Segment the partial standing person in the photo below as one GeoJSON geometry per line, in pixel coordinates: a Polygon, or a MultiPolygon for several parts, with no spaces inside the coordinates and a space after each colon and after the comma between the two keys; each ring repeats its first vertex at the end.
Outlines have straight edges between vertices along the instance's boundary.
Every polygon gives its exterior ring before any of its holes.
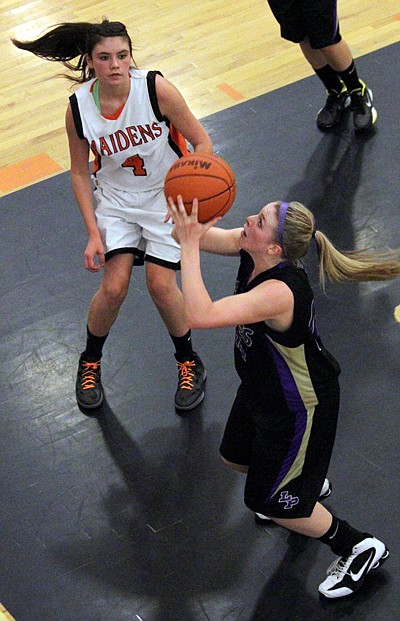
{"type": "Polygon", "coordinates": [[[175,396],[175,407],[179,410],[191,410],[201,402],[204,396],[205,368],[198,354],[193,351],[190,330],[185,320],[182,294],[177,284],[176,273],[180,266],[180,248],[171,235],[172,224],[164,222],[167,209],[163,189],[164,176],[176,159],[188,152],[186,139],[196,152],[212,154],[212,141],[203,127],[191,112],[179,91],[157,71],[145,71],[138,68],[132,59],[132,42],[124,24],[105,20],[100,23],[66,23],[56,26],[39,38],[30,42],[12,39],[16,46],[51,61],[59,61],[79,75],[65,77],[82,85],[70,98],[66,114],[66,126],[70,149],[72,185],[88,234],[88,242],[84,255],[86,269],[95,273],[104,268],[102,281],[90,304],[87,323],[87,344],[80,358],[76,384],[77,402],[82,408],[98,408],[103,400],[100,363],[104,344],[128,291],[133,265],[146,263],[146,286],[173,340],[178,371],[178,386],[175,396]],[[94,156],[93,178],[94,184],[94,204],[89,162],[90,150],[94,156]]]}
{"type": "Polygon", "coordinates": [[[313,214],[299,202],[272,202],[262,208],[259,214],[248,217],[243,227],[227,230],[214,226],[216,219],[207,224],[197,223],[197,201],[194,202],[191,216],[187,216],[181,201],[176,205],[169,199],[170,212],[175,223],[175,235],[181,244],[182,286],[189,326],[205,329],[236,326],[235,345],[235,366],[241,381],[226,427],[221,446],[223,462],[237,471],[246,473],[245,503],[252,510],[268,516],[276,523],[294,532],[318,539],[329,546],[338,557],[328,569],[327,576],[319,586],[320,593],[330,599],[349,595],[360,588],[367,574],[381,565],[389,555],[386,545],[371,534],[358,530],[326,509],[318,500],[329,493],[326,477],[334,443],[339,406],[339,365],[323,345],[317,330],[313,292],[300,259],[306,254],[314,238],[318,249],[322,284],[326,276],[333,281],[361,281],[394,279],[400,275],[399,253],[339,252],[322,232],[315,229],[313,214]],[[212,301],[203,282],[200,264],[200,249],[210,252],[241,257],[234,295],[212,301]]]}
{"type": "Polygon", "coordinates": [[[355,130],[369,130],[377,120],[377,113],[374,107],[372,92],[358,76],[356,66],[349,47],[341,36],[337,12],[337,0],[267,0],[272,12],[280,25],[282,38],[299,44],[304,56],[324,85],[327,93],[326,103],[318,113],[316,121],[318,128],[324,131],[329,130],[339,123],[347,108],[352,110],[355,130]]]}

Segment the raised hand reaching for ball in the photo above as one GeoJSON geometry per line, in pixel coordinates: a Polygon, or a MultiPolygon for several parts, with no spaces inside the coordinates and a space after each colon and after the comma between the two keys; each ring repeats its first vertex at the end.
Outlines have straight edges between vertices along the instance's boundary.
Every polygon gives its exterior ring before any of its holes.
{"type": "Polygon", "coordinates": [[[172,232],[172,236],[178,243],[183,244],[193,242],[198,242],[205,233],[220,220],[222,216],[217,216],[205,223],[198,222],[199,202],[196,197],[192,203],[190,213],[187,213],[187,208],[184,203],[181,195],[177,195],[176,204],[170,196],[168,199],[168,218],[171,218],[174,224],[174,228],[172,232]]]}

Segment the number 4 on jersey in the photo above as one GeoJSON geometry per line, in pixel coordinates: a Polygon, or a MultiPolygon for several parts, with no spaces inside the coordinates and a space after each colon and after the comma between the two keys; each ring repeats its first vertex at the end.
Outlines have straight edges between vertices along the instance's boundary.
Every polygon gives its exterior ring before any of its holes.
{"type": "Polygon", "coordinates": [[[137,154],[136,154],[126,159],[123,163],[122,167],[132,168],[132,171],[135,176],[147,176],[147,172],[144,165],[144,159],[137,154]]]}

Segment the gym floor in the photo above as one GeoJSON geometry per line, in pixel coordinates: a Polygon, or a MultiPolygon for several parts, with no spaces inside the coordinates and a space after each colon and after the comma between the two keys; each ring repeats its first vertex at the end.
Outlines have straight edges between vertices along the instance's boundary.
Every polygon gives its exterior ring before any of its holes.
{"type": "MultiPolygon", "coordinates": [[[[315,287],[320,334],[342,365],[342,405],[337,440],[329,474],[334,490],[327,504],[339,516],[386,541],[392,556],[383,568],[367,577],[363,590],[350,598],[329,602],[319,598],[317,589],[333,556],[327,547],[273,525],[267,528],[255,525],[253,514],[243,505],[243,477],[224,468],[217,450],[238,382],[233,365],[233,329],[194,332],[194,344],[208,367],[207,394],[200,408],[186,416],[178,416],[172,405],[177,378],[171,342],[146,291],[142,269],[135,270],[129,295],[107,343],[102,365],[106,400],[95,416],[86,416],[75,404],[74,383],[78,356],[84,345],[87,307],[100,279],[84,271],[82,257],[86,234],[71,191],[68,173],[64,173],[0,198],[0,227],[4,234],[0,248],[1,386],[1,545],[0,618],[22,621],[334,621],[398,621],[400,606],[398,513],[400,471],[398,462],[400,395],[398,387],[400,330],[392,312],[400,302],[399,281],[329,287],[325,295],[317,287],[316,257],[310,255],[306,264],[315,287]]],[[[202,119],[217,150],[231,165],[238,177],[238,196],[234,206],[221,222],[222,227],[240,226],[245,218],[273,199],[301,200],[315,212],[317,224],[339,248],[399,246],[399,223],[400,75],[392,68],[398,65],[399,43],[358,58],[359,72],[373,88],[379,116],[376,128],[366,136],[355,135],[350,118],[335,133],[321,134],[313,122],[322,96],[319,80],[312,76],[202,119]]],[[[203,274],[212,297],[232,293],[237,267],[235,258],[203,256],[203,274]]]]}

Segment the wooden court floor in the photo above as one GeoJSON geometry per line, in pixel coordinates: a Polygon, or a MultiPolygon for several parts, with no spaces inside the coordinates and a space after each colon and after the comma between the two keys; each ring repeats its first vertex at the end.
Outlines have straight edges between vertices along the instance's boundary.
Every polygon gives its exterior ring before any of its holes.
{"type": "MultiPolygon", "coordinates": [[[[98,21],[104,15],[111,19],[124,21],[130,32],[136,49],[135,58],[140,67],[160,69],[182,92],[194,112],[200,119],[311,75],[310,70],[297,47],[280,39],[278,28],[265,2],[260,0],[238,0],[234,3],[206,0],[191,4],[169,0],[140,0],[132,5],[113,2],[91,3],[65,2],[62,7],[53,1],[29,2],[2,0],[0,20],[0,57],[2,61],[0,72],[0,119],[2,130],[0,153],[0,197],[67,170],[69,165],[64,125],[64,113],[70,89],[69,83],[54,77],[60,68],[14,48],[9,41],[11,35],[21,39],[34,37],[51,25],[63,21],[98,21]]],[[[387,0],[378,4],[356,0],[340,0],[339,7],[342,33],[348,42],[356,58],[400,40],[400,9],[397,1],[387,0]]],[[[0,621],[13,621],[12,614],[0,605],[0,621]]]]}
{"type": "MultiPolygon", "coordinates": [[[[83,3],[73,0],[61,4],[51,0],[1,0],[0,29],[0,123],[2,130],[0,149],[0,196],[68,169],[69,161],[64,126],[64,115],[71,84],[54,76],[60,72],[61,66],[37,58],[12,46],[10,36],[25,39],[33,38],[52,25],[64,21],[100,21],[103,15],[112,20],[122,20],[127,26],[135,46],[135,61],[143,68],[158,69],[180,89],[196,116],[202,118],[312,74],[297,47],[280,39],[278,27],[264,0],[237,0],[230,2],[215,0],[201,0],[195,3],[173,0],[139,0],[132,4],[106,0],[100,4],[90,1],[83,3]]],[[[400,40],[400,8],[397,0],[384,0],[379,3],[361,0],[339,0],[339,13],[342,31],[356,58],[400,40]]]]}

